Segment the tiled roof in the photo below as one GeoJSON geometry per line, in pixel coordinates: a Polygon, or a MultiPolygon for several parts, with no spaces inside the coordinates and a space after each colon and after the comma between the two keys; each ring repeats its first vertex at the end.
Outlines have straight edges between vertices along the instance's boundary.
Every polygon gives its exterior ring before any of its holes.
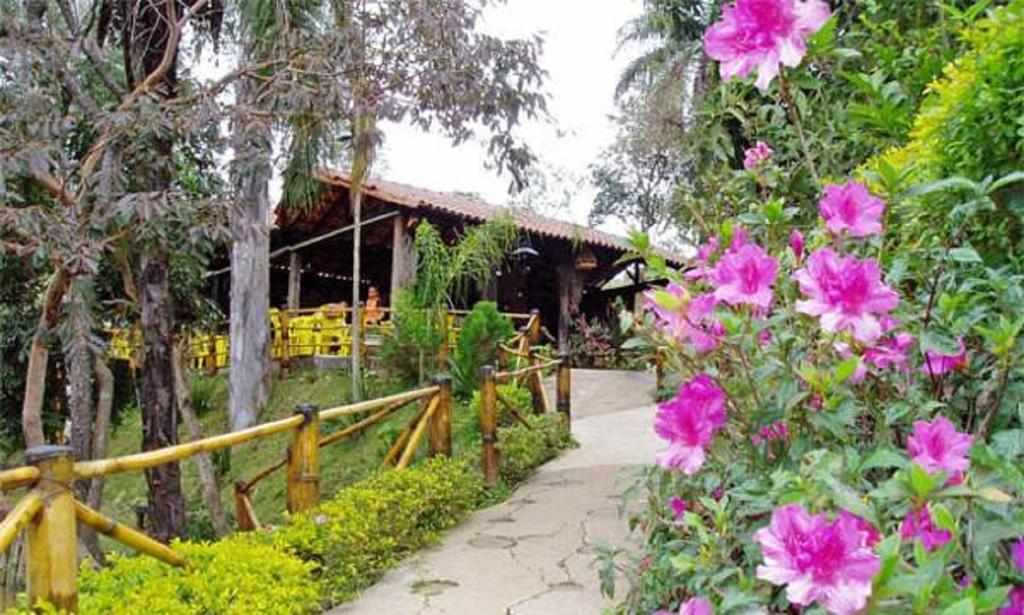
{"type": "MultiPolygon", "coordinates": [[[[377,179],[369,179],[364,189],[367,196],[412,209],[434,210],[478,222],[488,221],[509,214],[520,229],[532,234],[624,251],[631,251],[631,246],[625,238],[595,229],[525,211],[489,203],[469,195],[439,192],[395,182],[377,179]]],[[[350,184],[348,176],[337,173],[324,171],[319,173],[317,179],[332,185],[348,188],[350,184]]],[[[674,265],[683,265],[686,260],[682,256],[660,248],[659,254],[674,265]]]]}

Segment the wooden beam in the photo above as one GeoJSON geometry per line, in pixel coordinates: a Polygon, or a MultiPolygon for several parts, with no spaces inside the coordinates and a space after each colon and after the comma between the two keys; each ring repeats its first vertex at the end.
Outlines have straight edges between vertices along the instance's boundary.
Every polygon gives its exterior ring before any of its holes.
{"type": "Polygon", "coordinates": [[[290,253],[287,304],[287,308],[292,310],[299,309],[301,305],[301,272],[302,260],[301,255],[297,252],[290,253]]]}

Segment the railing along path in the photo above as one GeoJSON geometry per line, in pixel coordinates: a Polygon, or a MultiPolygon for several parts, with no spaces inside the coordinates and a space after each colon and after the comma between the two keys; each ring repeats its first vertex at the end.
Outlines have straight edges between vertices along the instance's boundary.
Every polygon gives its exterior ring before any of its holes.
{"type": "MultiPolygon", "coordinates": [[[[189,564],[181,554],[140,531],[116,522],[76,499],[74,482],[124,472],[139,471],[287,432],[293,434],[284,458],[248,480],[235,483],[235,501],[239,530],[248,531],[260,528],[250,496],[254,486],[286,467],[286,507],[293,514],[316,507],[320,499],[320,449],[344,440],[381,422],[412,403],[421,404],[386,455],[382,464],[400,470],[409,466],[427,433],[430,455],[452,456],[452,392],[450,376],[440,375],[429,386],[376,399],[320,410],[310,404],[299,404],[292,416],[245,429],[142,453],[101,460],[73,461],[71,447],[52,445],[32,447],[25,452],[25,466],[0,472],[0,490],[6,492],[25,487],[28,491],[0,523],[0,552],[6,552],[20,533],[25,530],[27,547],[26,573],[29,603],[35,605],[45,601],[70,614],[77,610],[78,527],[81,523],[139,552],[181,568],[189,564]],[[334,433],[320,435],[321,424],[347,417],[362,417],[334,433]]],[[[550,410],[541,378],[544,371],[557,368],[557,409],[568,423],[570,416],[570,368],[567,354],[555,359],[544,358],[537,343],[544,332],[537,312],[510,342],[499,347],[499,360],[516,365],[503,373],[490,366],[483,366],[481,396],[482,465],[487,486],[497,484],[500,464],[497,438],[498,406],[500,402],[516,419],[530,426],[524,415],[496,390],[499,383],[524,383],[531,393],[534,414],[550,410]]]]}

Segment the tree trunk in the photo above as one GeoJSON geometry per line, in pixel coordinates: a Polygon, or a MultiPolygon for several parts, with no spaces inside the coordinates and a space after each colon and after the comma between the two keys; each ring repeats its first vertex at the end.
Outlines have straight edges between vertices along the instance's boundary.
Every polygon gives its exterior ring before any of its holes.
{"type": "Polygon", "coordinates": [[[373,119],[368,113],[358,115],[354,123],[353,145],[354,150],[350,181],[350,206],[353,218],[353,250],[352,295],[353,314],[352,323],[352,395],[354,400],[361,400],[363,395],[362,362],[363,330],[362,332],[361,285],[362,203],[364,183],[368,175],[372,160],[372,144],[373,119]]]}
{"type": "MultiPolygon", "coordinates": [[[[142,331],[143,329],[142,393],[141,397],[143,437],[142,451],[154,450],[177,444],[177,417],[173,379],[174,363],[173,359],[172,306],[168,277],[169,267],[167,254],[147,254],[142,257],[140,293],[142,331]]],[[[179,463],[169,463],[145,470],[148,489],[148,529],[153,536],[163,542],[182,536],[185,522],[185,510],[179,463]]]]}
{"type": "Polygon", "coordinates": [[[60,311],[61,304],[70,282],[70,277],[65,269],[59,268],[53,275],[47,287],[39,320],[30,348],[26,376],[26,381],[22,412],[22,426],[26,447],[41,446],[45,441],[42,414],[48,368],[49,348],[49,338],[60,311]]]}
{"type": "MultiPolygon", "coordinates": [[[[114,376],[101,354],[97,352],[95,356],[94,366],[97,388],[96,416],[94,421],[92,439],[93,443],[92,452],[94,459],[102,459],[107,457],[115,385],[114,376]]],[[[96,477],[90,481],[86,503],[93,509],[100,510],[102,503],[102,494],[105,481],[104,477],[96,477]]]]}
{"type": "MultiPolygon", "coordinates": [[[[229,421],[231,430],[239,430],[254,425],[268,404],[271,371],[269,307],[269,193],[271,144],[269,127],[260,119],[237,120],[235,127],[235,157],[234,168],[237,202],[232,209],[231,226],[233,241],[231,254],[230,321],[229,345],[230,355],[229,421]]],[[[249,90],[243,85],[239,92],[240,105],[245,108],[249,90]]]]}
{"type": "MultiPolygon", "coordinates": [[[[230,531],[224,512],[219,485],[210,455],[206,453],[201,453],[194,458],[197,465],[203,500],[211,517],[215,530],[219,536],[226,536],[230,531]]],[[[196,441],[203,437],[202,430],[191,402],[190,373],[185,355],[179,346],[174,348],[174,375],[178,408],[182,419],[185,424],[189,440],[196,441]]]]}

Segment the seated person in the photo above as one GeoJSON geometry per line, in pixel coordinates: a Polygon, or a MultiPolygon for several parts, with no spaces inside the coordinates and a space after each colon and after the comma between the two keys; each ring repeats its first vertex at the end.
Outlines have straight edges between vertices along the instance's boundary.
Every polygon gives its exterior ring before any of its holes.
{"type": "Polygon", "coordinates": [[[383,319],[385,314],[381,308],[379,290],[374,286],[370,286],[368,293],[368,297],[365,308],[364,323],[367,325],[378,325],[383,319]]]}

